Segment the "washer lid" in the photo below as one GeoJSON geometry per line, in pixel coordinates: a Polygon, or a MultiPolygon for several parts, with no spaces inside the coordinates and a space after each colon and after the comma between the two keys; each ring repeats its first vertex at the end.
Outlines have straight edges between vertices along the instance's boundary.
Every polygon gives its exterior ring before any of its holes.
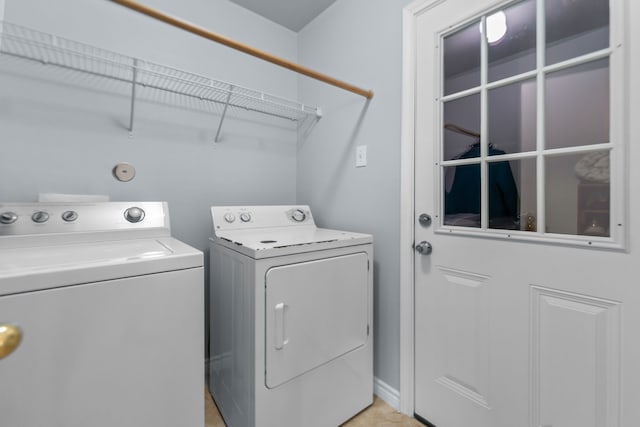
{"type": "Polygon", "coordinates": [[[280,227],[245,230],[218,231],[217,236],[218,243],[257,259],[328,249],[365,244],[370,244],[373,240],[371,235],[337,230],[318,228],[314,226],[306,227],[280,227]]]}
{"type": "Polygon", "coordinates": [[[0,295],[10,294],[129,277],[203,266],[203,253],[173,238],[167,237],[152,239],[136,239],[63,245],[0,249],[0,295]]]}

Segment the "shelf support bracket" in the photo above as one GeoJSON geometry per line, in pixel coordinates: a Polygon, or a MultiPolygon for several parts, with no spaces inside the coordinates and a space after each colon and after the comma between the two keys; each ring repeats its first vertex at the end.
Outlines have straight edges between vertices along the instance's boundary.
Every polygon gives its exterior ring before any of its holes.
{"type": "Polygon", "coordinates": [[[228,94],[222,114],[220,120],[214,141],[217,143],[220,139],[220,134],[223,122],[225,118],[226,114],[229,104],[233,89],[233,88],[232,84],[229,88],[229,90],[228,94]]]}
{"type": "Polygon", "coordinates": [[[130,119],[129,124],[129,128],[130,136],[132,136],[134,123],[135,108],[136,94],[137,81],[138,67],[138,59],[134,59],[133,64],[132,90],[131,95],[130,119]]]}

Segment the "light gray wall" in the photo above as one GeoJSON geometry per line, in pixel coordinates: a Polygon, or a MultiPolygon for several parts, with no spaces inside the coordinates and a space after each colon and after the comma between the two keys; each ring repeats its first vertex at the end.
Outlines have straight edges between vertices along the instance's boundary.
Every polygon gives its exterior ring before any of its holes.
{"type": "MultiPolygon", "coordinates": [[[[219,116],[190,110],[187,101],[138,102],[133,136],[128,131],[130,85],[114,83],[66,72],[60,73],[39,64],[34,67],[9,62],[4,58],[0,68],[0,201],[33,201],[43,192],[92,194],[107,194],[114,200],[165,200],[169,202],[174,235],[200,249],[206,249],[211,227],[208,207],[215,204],[249,204],[294,203],[296,195],[296,129],[287,121],[266,120],[257,114],[246,114],[224,122],[221,143],[213,143],[219,116]],[[137,169],[137,177],[129,183],[117,182],[111,175],[112,166],[121,161],[132,163],[137,169]]],[[[288,98],[297,98],[297,76],[293,73],[159,22],[108,1],[64,0],[7,0],[5,15],[7,21],[132,56],[216,78],[288,98]]],[[[146,0],[146,4],[230,37],[295,61],[297,53],[297,34],[224,0],[205,0],[182,2],[163,0],[146,0]]]]}
{"type": "MultiPolygon", "coordinates": [[[[211,230],[210,205],[294,204],[296,196],[296,129],[289,121],[267,119],[254,113],[238,115],[224,122],[221,143],[212,143],[220,116],[195,111],[190,107],[199,101],[170,98],[154,98],[155,102],[137,102],[133,136],[128,133],[130,85],[97,79],[36,64],[23,64],[0,57],[0,201],[35,201],[40,193],[104,194],[115,200],[168,200],[173,235],[206,253],[211,230]],[[117,182],[110,173],[117,162],[129,162],[137,168],[136,178],[128,183],[117,182]]],[[[293,73],[143,16],[109,1],[63,0],[7,0],[4,20],[102,48],[292,99],[297,98],[297,76],[293,73]]],[[[297,34],[224,0],[194,0],[190,1],[146,0],[145,4],[165,11],[211,30],[294,61],[297,54],[297,34]]]]}
{"type": "Polygon", "coordinates": [[[250,204],[309,203],[320,226],[372,233],[375,239],[375,375],[394,388],[399,389],[399,217],[401,46],[402,7],[410,1],[392,2],[381,0],[340,0],[297,35],[224,0],[173,1],[148,0],[144,3],[243,42],[376,91],[369,105],[364,99],[187,34],[106,1],[66,0],[6,0],[5,20],[108,49],[324,107],[324,117],[296,143],[296,134],[290,125],[249,116],[224,122],[222,143],[212,144],[218,117],[191,111],[184,105],[138,103],[133,138],[126,131],[129,112],[128,86],[74,79],[38,70],[0,72],[0,201],[32,201],[42,192],[107,194],[114,200],[167,200],[170,206],[174,236],[205,250],[210,231],[208,207],[213,204],[250,204]],[[111,168],[122,160],[136,165],[138,174],[131,183],[120,183],[111,178],[111,168]],[[367,145],[369,166],[355,169],[355,146],[367,145]]]}
{"type": "Polygon", "coordinates": [[[399,349],[400,317],[399,254],[400,150],[402,43],[402,9],[410,1],[364,0],[339,0],[300,32],[298,54],[300,63],[375,92],[374,98],[368,103],[361,97],[306,78],[300,77],[299,94],[300,100],[321,104],[324,116],[306,137],[298,142],[297,202],[309,203],[320,226],[370,233],[374,235],[374,304],[375,376],[398,391],[400,358],[399,349]],[[360,145],[367,145],[368,167],[355,168],[355,148],[360,145]]]}

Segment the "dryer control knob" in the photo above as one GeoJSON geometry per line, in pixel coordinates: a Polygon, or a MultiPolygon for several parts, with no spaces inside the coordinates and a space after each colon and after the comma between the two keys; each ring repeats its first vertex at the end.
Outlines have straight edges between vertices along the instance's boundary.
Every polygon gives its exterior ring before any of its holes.
{"type": "Polygon", "coordinates": [[[145,215],[145,213],[143,209],[136,207],[131,207],[126,210],[124,214],[126,220],[132,223],[137,223],[143,220],[145,215]]]}
{"type": "Polygon", "coordinates": [[[9,212],[4,212],[0,214],[0,223],[3,224],[11,224],[17,221],[18,217],[16,213],[8,211],[9,212]]]}
{"type": "Polygon", "coordinates": [[[43,223],[49,220],[49,215],[47,212],[43,211],[38,211],[34,213],[33,213],[31,217],[32,221],[36,222],[37,223],[43,223]]]}
{"type": "Polygon", "coordinates": [[[224,220],[229,223],[233,223],[234,222],[236,218],[234,214],[230,212],[229,212],[224,215],[224,220]]]}
{"type": "Polygon", "coordinates": [[[240,214],[240,218],[242,222],[247,222],[251,221],[251,214],[246,212],[244,212],[240,214]]]}
{"type": "Polygon", "coordinates": [[[306,215],[304,211],[300,209],[296,209],[296,210],[292,212],[291,218],[295,221],[297,222],[301,222],[305,220],[306,219],[306,215]]]}

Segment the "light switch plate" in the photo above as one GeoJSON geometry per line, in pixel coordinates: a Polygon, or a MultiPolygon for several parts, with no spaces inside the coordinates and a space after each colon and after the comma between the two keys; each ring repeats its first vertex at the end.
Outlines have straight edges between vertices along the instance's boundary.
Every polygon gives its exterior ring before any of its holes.
{"type": "Polygon", "coordinates": [[[356,167],[365,167],[367,164],[367,149],[366,145],[356,146],[356,167]]]}

